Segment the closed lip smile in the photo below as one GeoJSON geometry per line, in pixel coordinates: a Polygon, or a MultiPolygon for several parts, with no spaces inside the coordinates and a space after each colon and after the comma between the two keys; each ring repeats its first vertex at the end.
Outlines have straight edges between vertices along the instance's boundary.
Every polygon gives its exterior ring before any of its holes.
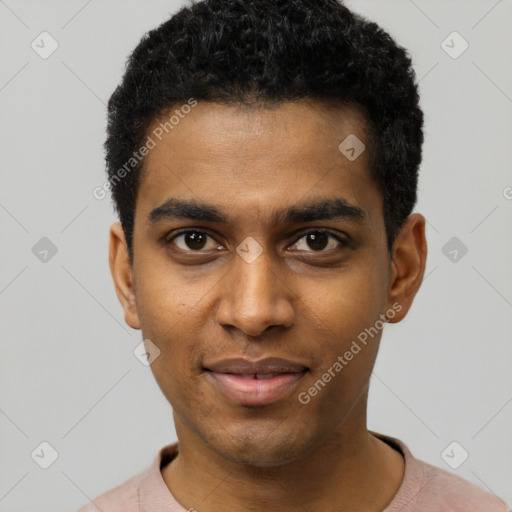
{"type": "Polygon", "coordinates": [[[206,364],[203,369],[213,385],[231,401],[243,405],[267,405],[285,399],[297,387],[299,382],[310,369],[305,365],[281,358],[274,357],[253,361],[242,358],[236,358],[219,360],[206,364]]]}

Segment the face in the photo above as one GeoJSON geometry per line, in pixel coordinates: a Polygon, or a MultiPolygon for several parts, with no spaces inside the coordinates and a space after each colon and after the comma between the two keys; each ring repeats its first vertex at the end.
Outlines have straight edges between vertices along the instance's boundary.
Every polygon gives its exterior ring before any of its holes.
{"type": "Polygon", "coordinates": [[[367,389],[382,330],[384,315],[391,313],[390,321],[399,321],[407,311],[423,274],[421,215],[408,223],[397,242],[403,250],[390,255],[387,250],[381,193],[370,178],[366,151],[354,160],[350,150],[344,153],[337,147],[352,133],[365,143],[364,118],[355,107],[330,108],[317,102],[287,102],[277,108],[248,110],[201,102],[156,144],[146,158],[146,170],[138,191],[134,233],[134,261],[130,267],[119,223],[111,228],[111,264],[117,293],[124,307],[126,323],[142,332],[161,352],[150,366],[161,389],[173,408],[178,437],[193,440],[230,460],[264,467],[295,461],[330,439],[365,430],[367,389]]]}

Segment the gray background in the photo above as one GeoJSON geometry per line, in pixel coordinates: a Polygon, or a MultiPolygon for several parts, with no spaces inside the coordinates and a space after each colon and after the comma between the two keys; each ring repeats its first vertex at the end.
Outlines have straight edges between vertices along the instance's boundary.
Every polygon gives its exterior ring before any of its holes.
{"type": "MultiPolygon", "coordinates": [[[[158,25],[181,5],[175,1],[55,0],[51,1],[0,0],[0,90],[1,162],[0,223],[2,238],[0,257],[1,372],[0,383],[0,512],[74,510],[92,498],[147,468],[160,448],[176,439],[171,410],[148,369],[131,353],[141,340],[140,332],[126,326],[113,288],[107,262],[109,224],[115,220],[109,198],[96,200],[91,191],[105,181],[102,145],[105,133],[105,104],[121,76],[125,59],[146,31],[158,25]],[[46,30],[60,44],[56,52],[44,60],[30,46],[46,30]],[[59,458],[46,470],[37,465],[51,455],[43,440],[55,448],[59,458]],[[50,239],[58,253],[43,252],[48,243],[50,239]]],[[[456,473],[512,502],[512,343],[512,170],[512,75],[512,1],[353,0],[346,4],[379,23],[410,51],[420,83],[426,135],[417,209],[427,217],[429,252],[425,281],[406,320],[386,327],[372,385],[369,407],[369,428],[403,439],[417,457],[456,473]],[[455,60],[440,45],[455,30],[469,43],[469,48],[455,60]],[[452,465],[467,450],[470,458],[453,470],[440,455],[453,440],[460,444],[449,449],[452,465]],[[469,251],[462,257],[462,243],[469,251]]],[[[452,54],[461,50],[462,41],[452,36],[446,40],[452,54]]]]}

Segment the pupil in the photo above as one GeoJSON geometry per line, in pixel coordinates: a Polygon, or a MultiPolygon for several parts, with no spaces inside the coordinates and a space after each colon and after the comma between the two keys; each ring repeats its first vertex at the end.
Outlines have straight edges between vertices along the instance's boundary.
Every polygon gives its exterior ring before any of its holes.
{"type": "Polygon", "coordinates": [[[312,249],[317,250],[323,250],[327,245],[328,237],[329,236],[325,233],[318,232],[320,233],[310,233],[307,240],[308,244],[312,249]]]}
{"type": "Polygon", "coordinates": [[[206,238],[203,234],[196,232],[191,232],[186,234],[185,241],[188,247],[192,249],[197,250],[203,248],[204,244],[205,244],[206,238]]]}

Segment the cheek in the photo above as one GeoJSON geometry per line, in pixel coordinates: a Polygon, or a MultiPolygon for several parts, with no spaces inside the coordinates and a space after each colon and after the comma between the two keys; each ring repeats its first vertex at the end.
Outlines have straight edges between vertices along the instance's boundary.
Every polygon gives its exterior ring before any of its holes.
{"type": "MultiPolygon", "coordinates": [[[[137,273],[136,303],[143,333],[154,333],[160,336],[173,335],[174,327],[186,321],[188,316],[192,314],[195,306],[201,297],[193,293],[197,288],[178,279],[171,273],[154,269],[137,273]]],[[[155,266],[149,263],[147,267],[155,266]]]]}
{"type": "Polygon", "coordinates": [[[198,363],[202,358],[201,347],[199,342],[202,338],[198,328],[200,322],[195,311],[183,302],[171,303],[167,302],[153,308],[146,307],[141,327],[144,338],[151,339],[160,350],[160,354],[152,363],[150,368],[157,383],[164,395],[174,408],[180,411],[187,407],[191,404],[201,402],[202,398],[201,388],[199,379],[201,373],[198,363]]]}
{"type": "Polygon", "coordinates": [[[146,278],[140,280],[141,285],[137,288],[137,306],[143,339],[150,339],[160,349],[160,354],[151,365],[151,369],[157,381],[167,398],[171,398],[170,394],[176,396],[187,391],[181,382],[193,377],[198,373],[193,361],[197,361],[197,345],[200,338],[199,329],[201,322],[198,316],[198,308],[193,306],[200,300],[190,294],[190,287],[177,287],[162,279],[152,279],[146,278]]]}
{"type": "Polygon", "coordinates": [[[346,271],[341,271],[337,277],[329,281],[328,285],[311,290],[304,314],[304,321],[312,336],[318,340],[316,352],[318,366],[312,375],[308,385],[322,379],[328,380],[323,398],[318,401],[317,406],[328,410],[333,404],[343,402],[347,407],[356,400],[370,375],[377,355],[383,324],[379,322],[378,329],[373,328],[380,314],[384,312],[386,297],[383,286],[377,278],[380,274],[369,264],[361,265],[346,271]]]}
{"type": "Polygon", "coordinates": [[[331,333],[330,337],[341,341],[351,337],[355,337],[367,327],[372,326],[385,307],[387,298],[384,288],[378,278],[380,274],[369,265],[360,265],[359,268],[346,269],[340,270],[339,275],[332,278],[323,286],[311,286],[309,290],[304,296],[309,298],[304,302],[305,314],[310,318],[316,318],[316,324],[331,333]]]}

